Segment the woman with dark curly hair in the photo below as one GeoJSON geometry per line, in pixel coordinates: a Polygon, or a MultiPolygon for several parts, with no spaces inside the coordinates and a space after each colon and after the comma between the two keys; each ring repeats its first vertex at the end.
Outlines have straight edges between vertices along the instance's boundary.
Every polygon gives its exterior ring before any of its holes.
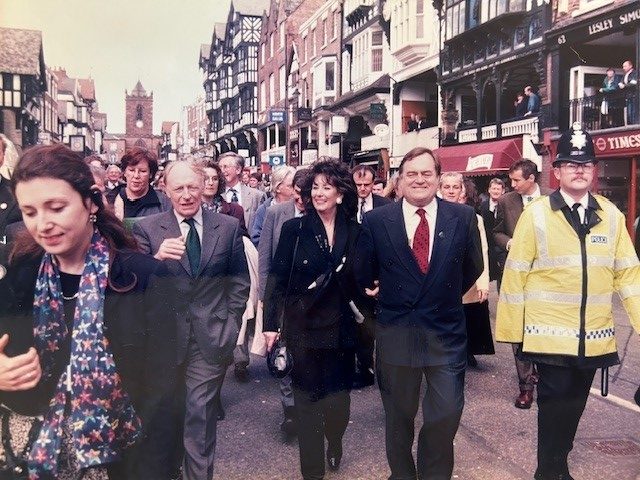
{"type": "Polygon", "coordinates": [[[357,194],[351,174],[344,164],[331,160],[320,160],[311,167],[302,192],[307,214],[284,223],[268,279],[264,300],[265,308],[264,332],[268,351],[272,348],[280,330],[279,319],[284,318],[284,326],[281,333],[293,357],[293,369],[291,373],[296,411],[299,423],[298,435],[302,476],[307,480],[324,479],[325,467],[324,437],[327,439],[326,458],[330,470],[338,470],[342,455],[342,438],[349,420],[350,394],[355,368],[354,358],[357,334],[356,322],[363,319],[361,312],[367,301],[357,290],[353,272],[355,246],[361,227],[354,219],[357,206],[357,194]]]}
{"type": "Polygon", "coordinates": [[[0,414],[2,418],[0,478],[28,478],[88,479],[167,478],[170,466],[163,426],[172,407],[169,394],[175,371],[175,320],[171,311],[173,291],[165,265],[136,251],[136,243],[105,204],[87,164],[66,146],[37,146],[26,151],[14,173],[13,189],[27,228],[15,245],[9,266],[0,268],[0,414]],[[142,449],[133,447],[144,438],[142,449]]]}

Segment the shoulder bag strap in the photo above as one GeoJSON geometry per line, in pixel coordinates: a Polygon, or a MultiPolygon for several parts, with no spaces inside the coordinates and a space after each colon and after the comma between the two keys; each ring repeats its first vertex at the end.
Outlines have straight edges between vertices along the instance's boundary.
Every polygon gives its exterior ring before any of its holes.
{"type": "Polygon", "coordinates": [[[299,226],[296,235],[296,239],[294,247],[290,270],[285,293],[281,310],[279,321],[279,329],[281,341],[284,341],[285,321],[285,314],[286,306],[288,298],[290,291],[290,287],[293,273],[293,269],[298,247],[300,236],[300,232],[302,228],[302,218],[300,218],[299,226]]]}

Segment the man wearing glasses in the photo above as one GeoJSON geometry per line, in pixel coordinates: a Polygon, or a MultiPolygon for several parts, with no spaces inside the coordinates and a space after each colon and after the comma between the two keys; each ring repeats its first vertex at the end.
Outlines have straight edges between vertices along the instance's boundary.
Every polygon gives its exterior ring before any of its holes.
{"type": "Polygon", "coordinates": [[[553,171],[560,188],[548,196],[536,200],[522,213],[513,236],[513,243],[506,261],[497,312],[496,340],[521,345],[520,357],[535,363],[538,369],[538,462],[535,479],[571,480],[567,460],[596,370],[601,367],[606,376],[608,367],[619,363],[615,340],[612,310],[612,293],[617,291],[636,331],[640,332],[640,263],[626,228],[624,215],[606,198],[590,193],[597,165],[592,139],[577,123],[560,138],[553,171]]]}

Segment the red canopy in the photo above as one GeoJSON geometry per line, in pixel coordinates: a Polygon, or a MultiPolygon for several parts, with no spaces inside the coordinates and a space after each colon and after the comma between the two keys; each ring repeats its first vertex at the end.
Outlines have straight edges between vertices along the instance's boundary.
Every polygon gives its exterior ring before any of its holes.
{"type": "Polygon", "coordinates": [[[442,165],[442,172],[457,172],[469,174],[484,174],[508,170],[514,162],[522,158],[522,137],[477,143],[468,143],[438,148],[433,152],[442,165]]]}

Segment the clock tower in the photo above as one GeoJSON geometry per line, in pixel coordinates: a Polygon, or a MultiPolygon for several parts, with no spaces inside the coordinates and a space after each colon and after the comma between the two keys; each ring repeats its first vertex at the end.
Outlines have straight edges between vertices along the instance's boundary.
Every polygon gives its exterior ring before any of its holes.
{"type": "Polygon", "coordinates": [[[152,125],[153,111],[153,91],[148,96],[139,80],[129,95],[125,90],[126,126],[126,137],[149,137],[153,135],[152,125]]]}

